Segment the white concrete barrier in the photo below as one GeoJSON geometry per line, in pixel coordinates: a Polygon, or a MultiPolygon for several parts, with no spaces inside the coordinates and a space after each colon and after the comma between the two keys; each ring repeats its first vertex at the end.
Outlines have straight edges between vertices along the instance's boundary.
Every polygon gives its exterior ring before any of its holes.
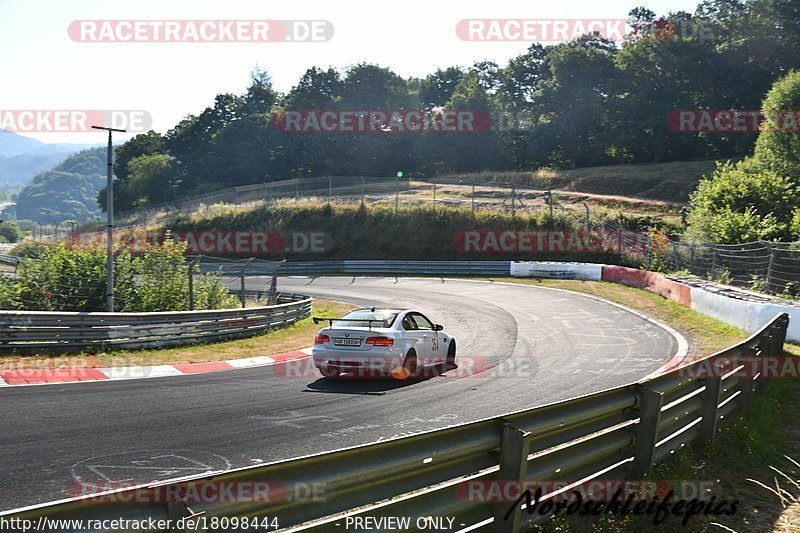
{"type": "Polygon", "coordinates": [[[514,262],[512,261],[510,265],[510,275],[522,277],[533,277],[586,280],[601,281],[603,264],[579,263],[539,262],[514,262]]]}
{"type": "MultiPolygon", "coordinates": [[[[779,313],[786,312],[791,318],[787,332],[787,341],[800,343],[800,307],[770,303],[748,301],[736,298],[698,287],[690,287],[675,281],[668,282],[690,289],[690,298],[676,298],[680,303],[687,306],[698,312],[734,326],[748,333],[754,333],[775,317],[779,313]]],[[[522,261],[518,262],[511,261],[510,266],[510,276],[588,280],[598,281],[603,279],[603,264],[522,261]]],[[[643,288],[663,295],[663,293],[649,286],[643,288]]],[[[608,280],[620,282],[618,278],[608,280]]],[[[613,271],[615,266],[608,269],[613,271]]]]}
{"type": "Polygon", "coordinates": [[[700,313],[737,327],[748,333],[753,333],[757,331],[778,314],[784,312],[790,315],[790,320],[787,332],[787,341],[798,343],[800,339],[800,308],[792,306],[772,303],[765,303],[742,300],[697,287],[691,287],[691,308],[700,313]]]}

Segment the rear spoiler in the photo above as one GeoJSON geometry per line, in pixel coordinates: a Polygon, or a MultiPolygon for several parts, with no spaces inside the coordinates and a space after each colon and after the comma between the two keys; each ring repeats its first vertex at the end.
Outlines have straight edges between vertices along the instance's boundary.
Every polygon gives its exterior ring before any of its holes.
{"type": "Polygon", "coordinates": [[[318,324],[321,322],[327,321],[329,323],[329,327],[333,327],[333,322],[337,321],[360,322],[368,323],[368,327],[371,329],[373,323],[378,323],[383,324],[383,327],[387,327],[386,320],[370,319],[361,319],[341,318],[319,317],[312,317],[314,324],[318,324]]]}

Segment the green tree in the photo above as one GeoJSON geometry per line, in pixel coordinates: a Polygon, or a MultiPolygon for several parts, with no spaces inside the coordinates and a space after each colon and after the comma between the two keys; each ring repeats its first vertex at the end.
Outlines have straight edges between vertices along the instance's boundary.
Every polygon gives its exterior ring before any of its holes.
{"type": "Polygon", "coordinates": [[[773,85],[763,102],[762,111],[768,118],[762,124],[762,130],[756,142],[755,149],[755,157],[775,168],[787,173],[792,179],[794,183],[800,184],[800,111],[800,71],[792,71],[773,85]]]}
{"type": "MultiPolygon", "coordinates": [[[[791,241],[800,238],[800,171],[796,123],[791,131],[774,131],[769,123],[765,123],[757,141],[755,155],[735,164],[729,163],[720,166],[711,178],[703,180],[691,197],[694,208],[688,218],[687,238],[722,243],[733,243],[761,240],[791,241]]],[[[795,110],[800,102],[800,74],[793,72],[776,82],[764,100],[762,111],[766,114],[776,110],[795,110]]]]}
{"type": "Polygon", "coordinates": [[[128,178],[125,184],[125,195],[129,200],[131,206],[137,206],[166,201],[173,197],[173,183],[176,172],[174,161],[170,156],[162,154],[140,156],[130,160],[127,167],[128,178]]]}

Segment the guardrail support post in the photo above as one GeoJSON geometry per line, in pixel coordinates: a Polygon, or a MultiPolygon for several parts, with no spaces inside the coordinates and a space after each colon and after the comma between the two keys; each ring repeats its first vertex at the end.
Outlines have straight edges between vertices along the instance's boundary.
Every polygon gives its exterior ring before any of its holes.
{"type": "Polygon", "coordinates": [[[742,355],[744,359],[743,375],[740,379],[740,394],[737,400],[743,410],[747,409],[751,404],[754,387],[754,370],[757,370],[763,366],[756,364],[757,350],[755,347],[747,347],[743,349],[742,355]]]}
{"type": "Polygon", "coordinates": [[[661,413],[664,393],[640,387],[638,389],[640,398],[638,431],[636,437],[634,458],[631,468],[631,479],[641,479],[652,465],[661,413]]]}
{"type": "Polygon", "coordinates": [[[703,380],[706,388],[702,395],[703,399],[701,410],[701,421],[699,424],[699,430],[698,437],[695,443],[698,447],[713,441],[716,433],[718,421],[718,408],[721,386],[721,376],[714,376],[703,380]]]}
{"type": "MultiPolygon", "coordinates": [[[[506,423],[503,429],[500,460],[500,468],[497,475],[496,481],[500,486],[500,492],[505,494],[505,484],[513,484],[521,489],[527,474],[527,457],[529,453],[531,433],[523,431],[506,423]]],[[[521,520],[520,509],[515,509],[508,519],[504,518],[509,509],[510,501],[500,501],[495,504],[494,513],[494,523],[493,532],[498,533],[516,533],[520,530],[521,520]]]]}

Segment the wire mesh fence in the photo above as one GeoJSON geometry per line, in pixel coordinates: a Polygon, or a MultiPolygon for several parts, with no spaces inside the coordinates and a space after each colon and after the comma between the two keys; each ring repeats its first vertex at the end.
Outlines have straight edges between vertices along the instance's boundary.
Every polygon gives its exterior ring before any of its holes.
{"type": "Polygon", "coordinates": [[[800,243],[781,243],[755,242],[739,244],[718,244],[704,243],[700,244],[672,242],[668,263],[670,270],[674,272],[685,271],[698,276],[730,285],[747,288],[757,292],[782,295],[793,298],[800,296],[800,243]]]}
{"type": "MultiPolygon", "coordinates": [[[[128,226],[146,226],[178,213],[206,215],[212,214],[217,206],[244,206],[270,205],[278,201],[312,199],[333,203],[361,203],[367,205],[382,205],[390,207],[430,205],[435,209],[457,208],[502,210],[512,214],[548,209],[551,213],[568,211],[572,208],[559,201],[560,192],[511,183],[479,182],[475,180],[438,182],[386,177],[348,176],[325,176],[310,178],[300,178],[235,187],[132,210],[115,212],[115,224],[118,228],[128,226]]],[[[588,207],[577,205],[582,215],[589,216],[588,207]]],[[[102,225],[102,221],[86,221],[82,226],[102,225]]]]}

